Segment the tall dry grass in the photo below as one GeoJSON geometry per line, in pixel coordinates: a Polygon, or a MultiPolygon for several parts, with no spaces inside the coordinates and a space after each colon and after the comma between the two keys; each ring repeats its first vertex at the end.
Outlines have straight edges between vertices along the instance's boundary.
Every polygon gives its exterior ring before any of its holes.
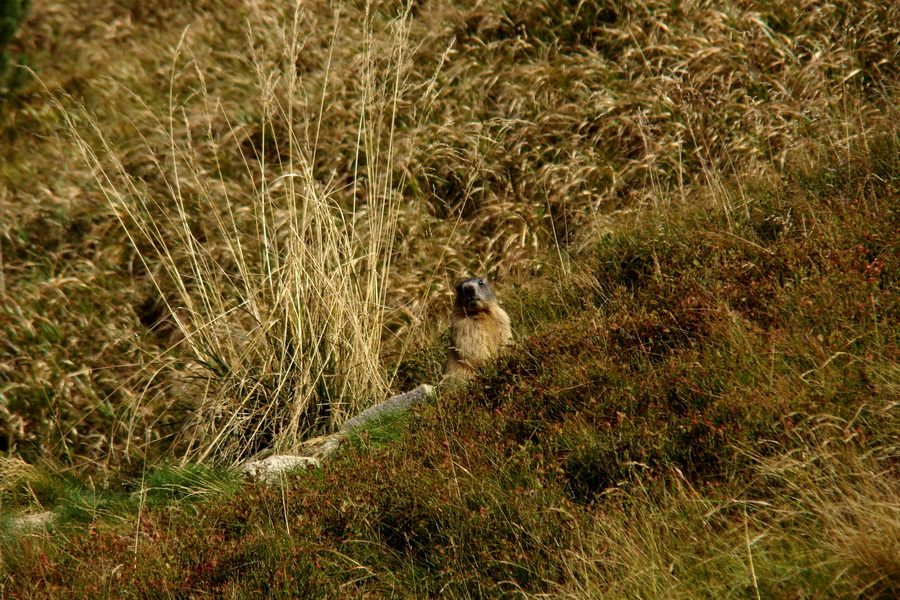
{"type": "Polygon", "coordinates": [[[773,456],[753,456],[756,482],[733,491],[734,496],[727,499],[707,488],[699,491],[679,474],[673,474],[677,485],[651,486],[607,498],[591,524],[578,532],[577,542],[560,553],[567,570],[567,582],[555,590],[553,598],[627,597],[632,598],[696,598],[700,597],[797,598],[895,597],[900,589],[900,499],[897,489],[896,447],[863,448],[855,442],[852,422],[823,418],[816,439],[797,440],[799,446],[773,456]]]}
{"type": "MultiPolygon", "coordinates": [[[[360,107],[352,179],[341,188],[318,177],[313,165],[329,143],[322,135],[331,65],[325,70],[317,111],[309,112],[308,90],[297,67],[305,52],[304,23],[310,14],[300,2],[287,14],[254,13],[248,22],[248,62],[257,76],[259,139],[240,148],[248,186],[235,185],[213,147],[221,137],[213,126],[227,127],[229,138],[240,138],[241,130],[207,86],[206,76],[188,43],[181,45],[171,67],[169,113],[157,116],[157,139],[143,137],[143,156],[152,156],[152,167],[137,175],[99,121],[87,117],[90,133],[77,121],[88,113],[67,117],[69,127],[104,194],[129,237],[179,333],[178,348],[189,360],[180,373],[182,401],[193,408],[184,442],[188,458],[234,460],[262,450],[288,451],[312,432],[328,431],[388,393],[390,378],[381,359],[400,203],[393,169],[397,115],[410,58],[408,10],[401,10],[394,20],[379,23],[367,7],[353,93],[360,107]]],[[[333,40],[346,25],[347,15],[335,8],[330,26],[333,40]]]]}

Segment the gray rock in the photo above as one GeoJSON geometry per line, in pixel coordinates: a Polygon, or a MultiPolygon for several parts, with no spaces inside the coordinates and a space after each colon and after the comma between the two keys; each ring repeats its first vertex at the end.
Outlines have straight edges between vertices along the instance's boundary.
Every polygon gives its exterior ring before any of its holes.
{"type": "Polygon", "coordinates": [[[390,398],[363,411],[343,424],[340,431],[348,434],[359,431],[373,424],[384,417],[403,411],[426,400],[434,390],[433,385],[423,384],[413,390],[390,398]]]}
{"type": "Polygon", "coordinates": [[[274,455],[260,460],[244,463],[241,467],[241,472],[250,478],[257,479],[268,484],[277,481],[280,475],[300,467],[308,468],[321,466],[321,461],[335,452],[349,435],[359,432],[373,425],[382,418],[404,411],[416,404],[422,403],[432,395],[434,386],[423,384],[411,391],[397,395],[367,409],[345,422],[337,433],[307,441],[304,446],[311,455],[306,456],[292,455],[274,455]]]}
{"type": "Polygon", "coordinates": [[[250,478],[257,479],[265,483],[273,483],[284,473],[291,471],[300,467],[307,468],[320,466],[320,462],[317,458],[305,456],[283,455],[273,455],[261,460],[244,463],[241,468],[241,472],[250,478]]]}

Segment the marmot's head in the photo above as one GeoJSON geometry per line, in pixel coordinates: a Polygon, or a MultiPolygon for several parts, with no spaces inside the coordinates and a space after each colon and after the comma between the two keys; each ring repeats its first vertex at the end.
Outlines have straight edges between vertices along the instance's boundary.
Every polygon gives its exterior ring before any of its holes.
{"type": "Polygon", "coordinates": [[[475,277],[460,281],[456,286],[456,297],[454,303],[454,310],[461,310],[468,314],[474,313],[486,310],[493,304],[497,303],[496,296],[487,281],[482,278],[475,277]]]}

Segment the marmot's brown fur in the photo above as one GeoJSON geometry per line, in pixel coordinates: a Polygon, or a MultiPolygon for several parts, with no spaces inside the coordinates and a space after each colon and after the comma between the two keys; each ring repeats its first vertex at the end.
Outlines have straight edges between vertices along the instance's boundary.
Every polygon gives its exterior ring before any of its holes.
{"type": "Polygon", "coordinates": [[[456,295],[450,320],[451,341],[444,372],[444,381],[458,381],[471,378],[476,370],[508,344],[511,338],[511,326],[509,316],[501,307],[490,285],[483,278],[469,278],[458,283],[456,287],[456,295]]]}

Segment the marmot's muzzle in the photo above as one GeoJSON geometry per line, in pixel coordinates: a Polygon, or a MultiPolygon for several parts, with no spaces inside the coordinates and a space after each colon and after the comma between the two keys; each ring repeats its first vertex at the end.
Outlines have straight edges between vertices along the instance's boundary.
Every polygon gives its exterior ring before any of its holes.
{"type": "Polygon", "coordinates": [[[477,307],[482,303],[482,299],[479,293],[479,291],[475,284],[467,284],[462,287],[462,299],[466,306],[477,307]]]}

